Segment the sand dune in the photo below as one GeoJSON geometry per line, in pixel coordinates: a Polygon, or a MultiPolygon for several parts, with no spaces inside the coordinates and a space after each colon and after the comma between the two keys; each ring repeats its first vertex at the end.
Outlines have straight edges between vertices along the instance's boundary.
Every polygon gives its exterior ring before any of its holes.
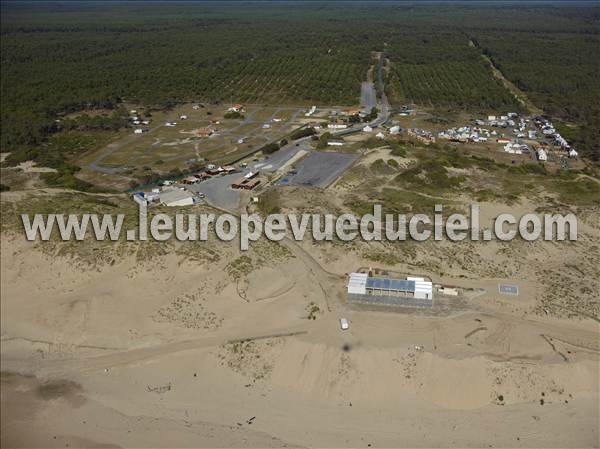
{"type": "Polygon", "coordinates": [[[129,447],[133,446],[224,447],[318,446],[322,447],[431,446],[479,447],[485,445],[540,447],[598,446],[598,323],[520,315],[478,297],[466,311],[440,316],[353,310],[336,301],[344,281],[322,271],[306,252],[291,253],[283,259],[253,259],[249,269],[234,248],[222,248],[228,257],[209,263],[192,262],[173,252],[141,262],[133,256],[85,270],[76,259],[51,254],[14,237],[2,237],[2,446],[7,447],[129,447]],[[351,330],[340,333],[337,320],[342,313],[351,320],[351,330]],[[319,305],[315,320],[307,320],[309,304],[319,305]],[[332,283],[325,297],[324,281],[332,283]]]}

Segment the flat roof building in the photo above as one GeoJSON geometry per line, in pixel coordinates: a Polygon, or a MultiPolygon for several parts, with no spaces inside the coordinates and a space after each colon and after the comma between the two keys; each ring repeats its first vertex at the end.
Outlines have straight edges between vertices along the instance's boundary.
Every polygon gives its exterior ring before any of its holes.
{"type": "Polygon", "coordinates": [[[365,273],[351,273],[348,280],[347,289],[348,299],[362,302],[419,306],[431,307],[433,302],[433,285],[431,281],[427,281],[423,278],[410,277],[406,279],[398,279],[378,277],[370,277],[365,273]]]}
{"type": "Polygon", "coordinates": [[[147,205],[148,201],[147,200],[142,192],[139,192],[132,195],[132,199],[137,203],[141,205],[147,205]]]}
{"type": "Polygon", "coordinates": [[[185,206],[194,204],[194,197],[191,193],[184,190],[176,189],[168,189],[162,191],[159,195],[159,200],[162,205],[169,206],[185,206]]]}
{"type": "Polygon", "coordinates": [[[347,288],[348,288],[348,293],[361,294],[366,294],[366,283],[368,276],[366,273],[351,273],[350,276],[347,288]]]}
{"type": "Polygon", "coordinates": [[[194,184],[200,181],[201,180],[194,176],[188,176],[190,177],[183,178],[181,181],[182,184],[194,184]]]}
{"type": "Polygon", "coordinates": [[[261,180],[253,177],[249,178],[245,177],[243,177],[232,183],[231,187],[235,189],[240,189],[251,190],[258,186],[261,182],[261,180]]]}
{"type": "Polygon", "coordinates": [[[195,134],[199,137],[208,137],[212,135],[215,131],[214,129],[209,127],[204,127],[206,128],[200,128],[196,130],[195,134]]]}

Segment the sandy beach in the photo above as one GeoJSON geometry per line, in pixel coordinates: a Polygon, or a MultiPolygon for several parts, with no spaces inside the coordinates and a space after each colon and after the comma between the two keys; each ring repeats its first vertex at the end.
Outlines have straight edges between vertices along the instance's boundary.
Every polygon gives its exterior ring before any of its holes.
{"type": "Polygon", "coordinates": [[[174,253],[157,256],[144,263],[129,255],[111,264],[85,269],[74,258],[54,256],[12,234],[2,237],[2,447],[284,447],[479,447],[491,445],[509,447],[593,447],[598,445],[598,323],[591,320],[562,319],[525,314],[519,307],[511,307],[494,291],[495,279],[488,279],[489,292],[470,300],[463,311],[431,314],[358,309],[344,303],[344,274],[355,261],[351,257],[325,269],[309,253],[295,247],[278,262],[267,262],[242,276],[230,268],[237,249],[218,243],[223,258],[216,262],[192,262],[174,253]],[[350,330],[341,333],[338,321],[341,313],[351,321],[350,330]],[[315,303],[319,310],[315,320],[307,320],[307,307],[315,303]]]}

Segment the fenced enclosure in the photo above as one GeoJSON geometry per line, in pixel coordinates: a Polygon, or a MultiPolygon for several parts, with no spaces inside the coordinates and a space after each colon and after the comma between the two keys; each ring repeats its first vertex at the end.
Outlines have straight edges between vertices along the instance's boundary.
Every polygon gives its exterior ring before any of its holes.
{"type": "Polygon", "coordinates": [[[430,299],[426,299],[400,296],[386,296],[362,294],[355,294],[347,293],[347,299],[349,303],[368,304],[373,304],[397,306],[404,307],[427,308],[433,307],[434,300],[430,299]]]}

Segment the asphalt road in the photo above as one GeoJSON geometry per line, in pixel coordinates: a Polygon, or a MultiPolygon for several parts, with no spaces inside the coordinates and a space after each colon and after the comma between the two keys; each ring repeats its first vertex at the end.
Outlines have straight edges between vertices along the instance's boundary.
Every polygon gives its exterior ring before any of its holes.
{"type": "Polygon", "coordinates": [[[374,85],[372,81],[364,81],[361,86],[361,106],[365,112],[370,112],[373,107],[377,106],[377,102],[376,93],[374,85]]]}

